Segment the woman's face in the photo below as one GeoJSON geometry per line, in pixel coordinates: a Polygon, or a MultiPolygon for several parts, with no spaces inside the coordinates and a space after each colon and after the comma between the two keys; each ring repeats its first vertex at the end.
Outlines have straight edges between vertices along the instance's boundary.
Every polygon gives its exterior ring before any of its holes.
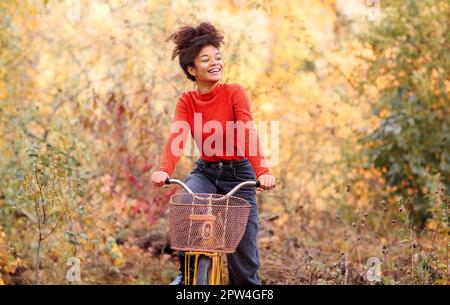
{"type": "Polygon", "coordinates": [[[194,61],[195,68],[191,67],[188,67],[188,72],[196,78],[196,81],[205,82],[213,82],[221,80],[224,64],[220,52],[217,48],[211,45],[203,47],[197,56],[194,61]]]}

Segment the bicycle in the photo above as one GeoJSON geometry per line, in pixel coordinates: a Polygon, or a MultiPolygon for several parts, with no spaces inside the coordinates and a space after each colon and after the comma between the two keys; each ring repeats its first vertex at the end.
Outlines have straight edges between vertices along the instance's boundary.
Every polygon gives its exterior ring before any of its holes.
{"type": "Polygon", "coordinates": [[[169,236],[171,248],[175,250],[185,251],[184,285],[217,285],[224,284],[222,261],[223,254],[233,253],[244,235],[251,207],[250,203],[244,199],[232,196],[243,187],[260,187],[259,181],[244,181],[236,186],[225,195],[204,193],[195,193],[184,183],[177,179],[167,178],[164,184],[179,184],[187,193],[179,193],[172,196],[170,200],[169,223],[169,236]],[[191,284],[191,259],[194,262],[192,280],[191,284]]]}

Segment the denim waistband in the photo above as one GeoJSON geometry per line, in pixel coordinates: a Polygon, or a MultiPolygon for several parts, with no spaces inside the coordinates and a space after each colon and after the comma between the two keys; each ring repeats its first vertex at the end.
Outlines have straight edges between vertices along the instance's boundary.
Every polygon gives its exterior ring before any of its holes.
{"type": "Polygon", "coordinates": [[[238,160],[231,160],[211,161],[207,161],[200,158],[200,159],[197,160],[206,168],[218,168],[222,166],[230,167],[231,168],[241,166],[249,163],[249,160],[246,158],[238,160]]]}

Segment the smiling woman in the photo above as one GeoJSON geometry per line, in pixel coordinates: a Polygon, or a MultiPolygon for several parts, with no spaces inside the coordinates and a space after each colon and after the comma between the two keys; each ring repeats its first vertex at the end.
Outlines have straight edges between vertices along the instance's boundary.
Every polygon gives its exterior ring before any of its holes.
{"type": "MultiPolygon", "coordinates": [[[[216,82],[220,80],[222,76],[224,65],[220,52],[216,47],[210,45],[204,47],[200,52],[194,62],[194,67],[190,66],[187,69],[189,74],[193,76],[196,80],[198,84],[201,84],[209,82],[216,82]]],[[[206,93],[205,90],[206,86],[200,86],[199,89],[201,93],[206,93]]]]}
{"type": "MultiPolygon", "coordinates": [[[[188,79],[196,83],[197,89],[184,92],[178,99],[173,124],[163,152],[159,170],[153,173],[152,180],[156,186],[162,186],[172,173],[179,158],[187,141],[189,130],[201,152],[201,157],[196,163],[196,167],[183,182],[195,193],[226,194],[244,180],[258,179],[261,191],[273,188],[275,184],[275,178],[269,174],[252,118],[250,99],[242,85],[230,84],[220,82],[225,67],[219,49],[224,37],[212,24],[204,22],[196,27],[184,26],[170,36],[168,40],[173,40],[176,45],[172,54],[172,60],[178,55],[180,65],[188,79]],[[241,126],[240,130],[228,130],[226,126],[235,125],[241,126]],[[181,124],[190,128],[183,128],[181,132],[175,127],[181,124]],[[211,134],[215,135],[210,142],[211,134]],[[199,118],[201,123],[197,124],[199,118]]],[[[236,251],[227,255],[230,284],[261,284],[258,274],[259,258],[256,239],[258,228],[258,210],[256,202],[256,194],[254,189],[242,189],[234,195],[248,201],[252,206],[245,233],[236,251]]],[[[184,274],[184,253],[180,252],[180,274],[172,284],[179,284],[183,282],[184,274]]]]}
{"type": "MultiPolygon", "coordinates": [[[[197,81],[196,77],[199,73],[198,69],[207,69],[208,67],[213,68],[214,60],[218,60],[217,61],[223,71],[223,62],[221,59],[219,48],[223,43],[224,36],[211,24],[207,22],[203,22],[195,28],[189,25],[180,27],[179,30],[172,34],[167,39],[167,41],[173,40],[176,45],[172,53],[171,59],[174,60],[178,55],[179,59],[179,63],[187,78],[195,82],[197,81]]],[[[214,81],[214,79],[210,79],[210,81],[214,81]]]]}

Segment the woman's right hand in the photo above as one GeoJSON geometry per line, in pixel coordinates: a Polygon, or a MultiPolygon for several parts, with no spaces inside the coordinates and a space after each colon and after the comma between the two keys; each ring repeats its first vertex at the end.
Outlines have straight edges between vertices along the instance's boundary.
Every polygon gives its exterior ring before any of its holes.
{"type": "Polygon", "coordinates": [[[152,175],[152,181],[155,186],[162,186],[165,184],[165,180],[170,177],[168,173],[164,171],[154,171],[152,175]]]}

